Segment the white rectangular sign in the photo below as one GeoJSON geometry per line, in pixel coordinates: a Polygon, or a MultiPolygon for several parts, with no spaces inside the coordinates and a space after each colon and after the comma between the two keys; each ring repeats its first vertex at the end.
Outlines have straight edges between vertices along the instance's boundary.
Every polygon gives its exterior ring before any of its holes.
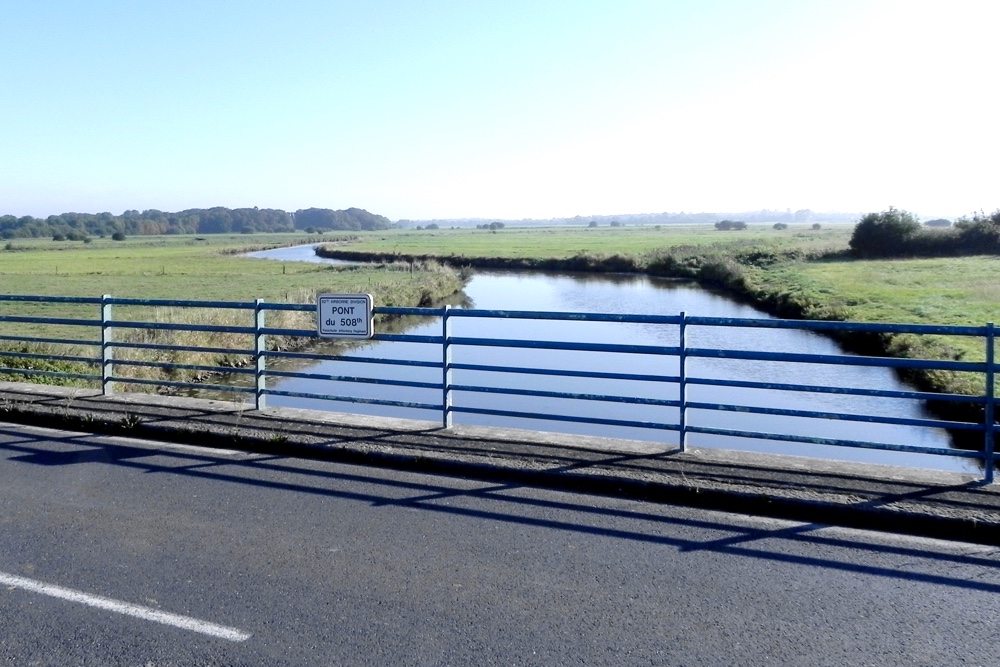
{"type": "Polygon", "coordinates": [[[372,318],[373,302],[370,294],[318,294],[317,299],[317,311],[318,331],[319,337],[342,338],[370,338],[373,334],[372,318]]]}

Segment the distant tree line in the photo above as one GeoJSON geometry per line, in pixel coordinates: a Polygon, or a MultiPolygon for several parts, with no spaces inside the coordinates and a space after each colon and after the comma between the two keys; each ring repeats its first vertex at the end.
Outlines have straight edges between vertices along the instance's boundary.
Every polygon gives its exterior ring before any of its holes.
{"type": "Polygon", "coordinates": [[[856,225],[849,245],[853,254],[862,257],[922,257],[982,254],[1000,254],[1000,209],[989,215],[980,212],[969,218],[963,217],[947,228],[943,223],[948,222],[942,219],[930,221],[922,226],[914,214],[891,207],[887,211],[866,214],[856,225]]]}
{"type": "Polygon", "coordinates": [[[41,219],[30,216],[16,217],[12,215],[0,216],[0,238],[57,237],[74,240],[96,236],[135,235],[245,233],[290,232],[310,228],[317,230],[375,230],[391,228],[392,224],[388,218],[357,208],[338,210],[311,208],[291,213],[277,209],[239,208],[214,207],[209,209],[192,209],[171,213],[151,209],[143,211],[128,210],[119,215],[108,213],[65,213],[41,219]]]}

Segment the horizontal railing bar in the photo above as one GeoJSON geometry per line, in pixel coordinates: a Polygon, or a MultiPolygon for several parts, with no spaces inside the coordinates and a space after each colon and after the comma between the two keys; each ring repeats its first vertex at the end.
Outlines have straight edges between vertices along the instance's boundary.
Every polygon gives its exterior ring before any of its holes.
{"type": "Polygon", "coordinates": [[[686,357],[711,358],[735,360],[770,361],[850,366],[923,369],[947,370],[963,372],[974,372],[981,373],[985,371],[985,363],[903,358],[802,354],[719,349],[715,348],[685,348],[686,357]]]}
{"type": "Polygon", "coordinates": [[[295,352],[269,351],[263,355],[268,358],[281,358],[336,362],[341,362],[398,366],[429,368],[440,369],[443,364],[439,361],[429,361],[398,359],[353,356],[347,355],[340,355],[334,356],[295,352]]]}
{"type": "Polygon", "coordinates": [[[440,345],[444,342],[442,336],[424,335],[394,334],[375,334],[371,340],[378,342],[396,342],[403,343],[426,344],[440,345]]]}
{"type": "Polygon", "coordinates": [[[540,414],[503,410],[498,410],[465,406],[453,406],[451,410],[458,413],[483,415],[527,419],[531,419],[612,426],[678,431],[680,425],[626,420],[608,419],[567,415],[540,414]]]}
{"type": "Polygon", "coordinates": [[[678,354],[680,350],[676,347],[641,345],[632,345],[597,343],[583,343],[552,341],[539,341],[519,339],[497,339],[483,338],[449,337],[449,343],[454,346],[471,346],[505,348],[534,349],[615,353],[644,354],[661,356],[678,354]]]}
{"type": "Polygon", "coordinates": [[[250,326],[243,327],[237,326],[182,324],[148,322],[121,320],[110,320],[104,324],[109,327],[127,329],[149,329],[173,331],[198,332],[243,334],[248,335],[253,335],[257,332],[254,327],[250,326]]]}
{"type": "Polygon", "coordinates": [[[406,316],[441,317],[443,314],[443,309],[439,308],[413,307],[389,306],[379,306],[373,308],[373,315],[406,316]]]}
{"type": "Polygon", "coordinates": [[[462,392],[527,396],[534,397],[590,401],[595,402],[621,403],[632,405],[638,405],[668,407],[680,407],[680,400],[658,399],[614,395],[580,394],[540,390],[521,389],[506,387],[486,387],[475,385],[450,385],[453,392],[462,392]]]}
{"type": "Polygon", "coordinates": [[[439,404],[428,404],[380,399],[372,399],[357,397],[339,396],[288,391],[272,389],[267,389],[263,392],[269,396],[280,396],[334,402],[354,403],[407,408],[436,411],[440,411],[443,407],[439,404]]]}
{"type": "Polygon", "coordinates": [[[102,303],[102,297],[51,296],[29,295],[0,295],[0,301],[19,302],[54,303],[72,303],[86,305],[94,305],[102,303]]]}
{"type": "Polygon", "coordinates": [[[61,318],[0,315],[0,322],[39,324],[46,324],[62,326],[75,326],[100,327],[102,322],[98,319],[81,319],[61,318]]]}
{"type": "Polygon", "coordinates": [[[215,373],[254,374],[254,368],[250,367],[238,367],[216,366],[160,362],[133,360],[114,359],[112,363],[116,366],[147,367],[154,368],[161,368],[173,370],[191,370],[215,373]]]}
{"type": "Polygon", "coordinates": [[[965,422],[890,417],[874,415],[860,415],[845,413],[834,413],[739,405],[696,402],[688,401],[685,406],[690,409],[695,409],[753,414],[832,420],[935,428],[965,430],[983,430],[981,425],[965,422]]]}
{"type": "Polygon", "coordinates": [[[603,313],[554,312],[544,311],[488,310],[454,308],[449,311],[449,317],[472,318],[547,320],[593,322],[634,323],[657,324],[679,324],[681,320],[680,315],[654,315],[603,313]]]}
{"type": "Polygon", "coordinates": [[[984,403],[984,398],[980,396],[953,394],[939,394],[930,392],[881,390],[860,388],[805,385],[728,380],[709,378],[688,377],[687,383],[693,385],[756,389],[810,393],[820,393],[923,400],[923,401],[938,400],[957,402],[963,402],[984,403]]]}
{"type": "MultiPolygon", "coordinates": [[[[260,309],[267,311],[298,312],[310,312],[315,313],[317,309],[316,303],[308,304],[296,304],[269,302],[264,301],[260,305],[260,309]]],[[[256,306],[252,303],[251,309],[256,306]]]]}
{"type": "Polygon", "coordinates": [[[114,342],[108,342],[108,347],[123,349],[131,349],[165,351],[181,351],[232,355],[251,356],[255,353],[251,350],[243,350],[236,348],[227,348],[205,347],[162,344],[114,342]]]}
{"type": "Polygon", "coordinates": [[[737,327],[754,328],[792,329],[818,331],[933,334],[942,335],[975,336],[986,336],[986,327],[950,325],[875,323],[848,322],[813,320],[763,319],[706,317],[689,316],[684,321],[689,326],[737,327]]]}
{"type": "Polygon", "coordinates": [[[265,335],[273,335],[294,338],[319,338],[317,329],[297,329],[277,328],[263,327],[258,332],[265,335]]]}
{"type": "Polygon", "coordinates": [[[492,372],[546,376],[571,377],[594,379],[622,380],[665,383],[677,383],[681,379],[676,376],[647,375],[590,371],[583,371],[537,368],[498,366],[475,364],[452,363],[449,367],[453,370],[460,370],[482,372],[492,372]]]}
{"type": "Polygon", "coordinates": [[[0,335],[0,341],[17,342],[40,344],[71,345],[85,347],[97,347],[101,345],[101,341],[92,341],[77,339],[43,338],[38,338],[23,336],[18,336],[0,335]]]}
{"type": "Polygon", "coordinates": [[[833,439],[737,430],[689,425],[687,429],[689,433],[699,433],[703,434],[798,443],[867,449],[874,449],[912,453],[929,454],[962,458],[973,458],[982,460],[983,456],[981,452],[970,450],[934,448],[911,445],[900,445],[888,443],[876,443],[861,441],[833,439]]]}
{"type": "Polygon", "coordinates": [[[125,376],[112,376],[109,381],[117,383],[168,387],[188,389],[195,389],[201,391],[214,391],[222,393],[232,392],[239,393],[253,393],[256,389],[252,387],[243,387],[236,385],[223,385],[177,381],[145,379],[146,378],[136,378],[125,376]]]}
{"type": "Polygon", "coordinates": [[[403,380],[399,380],[354,376],[346,376],[278,371],[267,371],[267,377],[293,378],[357,384],[364,384],[440,390],[442,384],[438,383],[403,380]]]}
{"type": "Polygon", "coordinates": [[[149,299],[122,297],[111,297],[106,302],[113,305],[126,306],[155,307],[194,308],[209,309],[231,309],[254,310],[255,302],[211,301],[177,300],[165,299],[149,299]]]}

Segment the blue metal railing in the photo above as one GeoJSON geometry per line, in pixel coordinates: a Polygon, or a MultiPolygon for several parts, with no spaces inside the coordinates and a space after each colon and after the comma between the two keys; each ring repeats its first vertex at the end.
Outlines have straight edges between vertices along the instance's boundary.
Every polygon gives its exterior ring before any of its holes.
{"type": "Polygon", "coordinates": [[[995,423],[995,327],[884,324],[655,315],[381,307],[375,309],[376,316],[412,316],[440,321],[439,334],[376,333],[373,341],[429,350],[376,357],[345,348],[330,352],[309,344],[288,350],[269,345],[271,338],[316,340],[316,328],[268,327],[269,313],[312,318],[316,307],[311,304],[63,297],[0,295],[0,353],[0,374],[91,382],[110,395],[117,386],[140,385],[173,390],[206,389],[252,395],[256,409],[266,409],[268,396],[384,406],[438,412],[443,426],[450,427],[456,414],[646,429],[672,434],[683,451],[691,434],[938,455],[980,460],[986,481],[993,482],[995,423]],[[833,334],[852,332],[972,337],[983,340],[983,362],[854,356],[849,354],[803,353],[691,345],[691,329],[781,329],[833,334]],[[777,369],[787,364],[969,373],[981,378],[982,393],[972,395],[840,386],[802,381],[714,377],[695,368],[701,362],[758,363],[777,369]],[[830,436],[813,431],[798,434],[719,425],[726,414],[938,429],[979,435],[980,447],[963,449],[830,436]],[[692,399],[698,388],[775,392],[785,395],[839,395],[964,405],[966,418],[917,417],[692,399]],[[666,333],[669,345],[571,340],[567,337],[497,338],[496,323],[509,321],[632,324],[654,327],[666,333]],[[3,313],[7,303],[90,309],[96,317],[38,317],[3,313]],[[199,314],[202,322],[159,322],[148,313],[164,307],[199,314]],[[353,393],[280,388],[287,379],[359,389],[353,393]],[[586,368],[559,362],[560,353],[613,359],[602,367],[586,368]],[[487,321],[487,335],[455,335],[455,322],[487,321]],[[349,372],[286,369],[286,364],[335,362],[349,372]],[[246,320],[245,326],[210,322],[217,311],[234,311],[246,320]],[[498,363],[480,358],[499,352],[507,356],[523,352],[543,357],[498,363]],[[37,337],[9,332],[12,325],[33,325],[56,334],[37,337]],[[569,410],[545,407],[565,404],[619,407],[610,417],[593,408],[569,410]],[[170,334],[203,334],[201,345],[170,340],[170,334]],[[247,384],[217,384],[221,376],[246,376],[247,384]],[[510,405],[482,404],[497,396],[521,402],[510,405]],[[232,336],[240,344],[212,342],[219,335],[232,336]],[[66,330],[85,329],[89,335],[71,339],[66,330]],[[382,394],[364,395],[363,387],[383,387],[382,394]],[[536,384],[523,387],[511,379],[529,377],[536,384]],[[208,357],[177,361],[180,352],[208,357]],[[617,360],[639,359],[631,369],[617,360]],[[696,413],[710,416],[695,422],[696,413]],[[123,309],[133,317],[117,317],[123,309]]]}

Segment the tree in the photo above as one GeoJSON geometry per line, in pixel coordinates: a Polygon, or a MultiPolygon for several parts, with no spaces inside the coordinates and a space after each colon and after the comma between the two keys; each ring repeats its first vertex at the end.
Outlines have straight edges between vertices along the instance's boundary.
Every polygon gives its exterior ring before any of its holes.
{"type": "Polygon", "coordinates": [[[743,230],[747,228],[747,224],[742,221],[736,221],[727,219],[715,223],[715,228],[718,230],[728,231],[729,230],[743,230]]]}
{"type": "Polygon", "coordinates": [[[902,247],[920,231],[921,225],[915,216],[908,212],[890,207],[887,211],[866,214],[856,225],[849,243],[851,250],[857,255],[865,257],[884,257],[900,253],[902,247]]]}

